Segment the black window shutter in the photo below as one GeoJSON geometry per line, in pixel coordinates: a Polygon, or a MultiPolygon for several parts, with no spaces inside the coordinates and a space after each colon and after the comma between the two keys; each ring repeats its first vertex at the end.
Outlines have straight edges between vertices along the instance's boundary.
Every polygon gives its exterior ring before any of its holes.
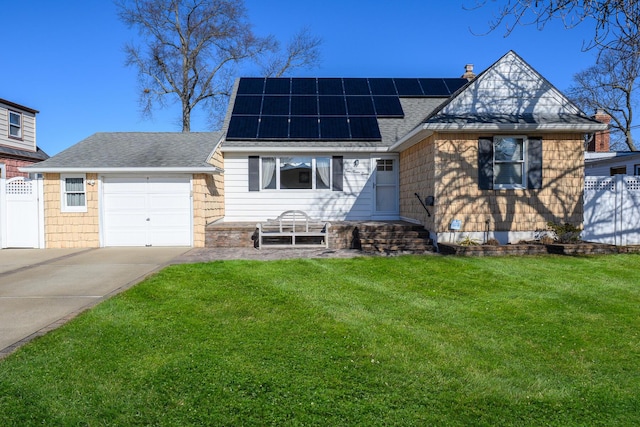
{"type": "Polygon", "coordinates": [[[343,191],[343,156],[333,156],[332,161],[333,177],[332,189],[334,191],[343,191]]]}
{"type": "Polygon", "coordinates": [[[259,160],[259,156],[249,156],[248,167],[248,181],[249,191],[260,191],[259,160]]]}
{"type": "Polygon", "coordinates": [[[527,189],[538,189],[542,188],[542,139],[538,137],[528,137],[527,162],[528,162],[527,179],[527,189]]]}
{"type": "Polygon", "coordinates": [[[479,188],[485,190],[493,189],[493,138],[480,138],[478,142],[478,164],[479,188]]]}

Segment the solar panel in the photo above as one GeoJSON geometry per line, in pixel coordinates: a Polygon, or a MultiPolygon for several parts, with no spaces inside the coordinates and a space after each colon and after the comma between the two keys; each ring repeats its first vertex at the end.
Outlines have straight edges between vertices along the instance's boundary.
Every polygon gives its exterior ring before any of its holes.
{"type": "Polygon", "coordinates": [[[290,122],[290,131],[289,136],[293,139],[319,139],[319,125],[317,117],[291,117],[290,122]]]}
{"type": "Polygon", "coordinates": [[[317,94],[317,84],[315,78],[293,78],[291,84],[291,95],[312,95],[317,94]]]}
{"type": "Polygon", "coordinates": [[[352,139],[356,139],[373,140],[371,139],[379,140],[381,137],[380,131],[378,125],[377,119],[374,115],[373,117],[350,117],[349,121],[352,139]]]}
{"type": "Polygon", "coordinates": [[[311,115],[316,116],[318,115],[318,96],[311,96],[302,95],[298,96],[291,96],[291,116],[309,116],[311,115]]]}
{"type": "Polygon", "coordinates": [[[401,105],[400,100],[397,96],[374,96],[373,99],[376,111],[376,115],[379,117],[396,117],[400,118],[404,117],[404,113],[401,105]]]}
{"type": "Polygon", "coordinates": [[[320,139],[350,139],[349,124],[346,117],[320,117],[319,121],[320,127],[320,139]]]}
{"type": "Polygon", "coordinates": [[[443,81],[450,91],[451,95],[463,86],[468,83],[468,80],[464,78],[444,78],[443,81]]]}
{"type": "Polygon", "coordinates": [[[277,116],[267,117],[263,116],[261,119],[258,134],[258,139],[286,139],[289,137],[288,132],[288,117],[284,116],[277,116]]]}
{"type": "Polygon", "coordinates": [[[291,85],[291,78],[267,78],[265,84],[265,94],[270,94],[289,95],[291,91],[290,85],[291,85]]]}
{"type": "Polygon", "coordinates": [[[399,96],[423,96],[423,92],[418,79],[414,78],[396,78],[394,80],[399,96]]]}
{"type": "Polygon", "coordinates": [[[259,95],[263,94],[264,88],[264,84],[265,78],[241,78],[239,82],[238,90],[237,94],[259,94],[259,95]]]}
{"type": "Polygon", "coordinates": [[[373,95],[397,95],[396,89],[392,78],[369,78],[369,84],[370,88],[373,95]]]}
{"type": "Polygon", "coordinates": [[[424,92],[424,96],[449,96],[450,92],[448,88],[445,84],[443,79],[432,78],[430,79],[419,79],[424,92]]]}
{"type": "Polygon", "coordinates": [[[370,91],[367,79],[363,78],[343,78],[344,89],[345,95],[370,95],[370,91]]]}
{"type": "Polygon", "coordinates": [[[245,95],[241,96],[236,96],[233,110],[233,114],[248,115],[259,115],[261,110],[262,100],[262,96],[252,95],[245,95]]]}
{"type": "Polygon", "coordinates": [[[228,139],[254,139],[257,137],[259,120],[257,116],[232,116],[230,120],[227,136],[228,139]]]}
{"type": "Polygon", "coordinates": [[[289,108],[290,96],[269,96],[265,95],[263,99],[262,114],[265,115],[289,115],[289,108]]]}
{"type": "Polygon", "coordinates": [[[347,108],[347,112],[349,116],[354,115],[364,115],[368,116],[375,115],[375,111],[372,100],[371,96],[346,96],[347,108]]]}
{"type": "Polygon", "coordinates": [[[338,78],[318,78],[318,93],[321,95],[344,95],[342,84],[342,79],[338,78]]]}
{"type": "Polygon", "coordinates": [[[319,114],[322,116],[346,116],[346,111],[345,96],[319,96],[319,114]]]}

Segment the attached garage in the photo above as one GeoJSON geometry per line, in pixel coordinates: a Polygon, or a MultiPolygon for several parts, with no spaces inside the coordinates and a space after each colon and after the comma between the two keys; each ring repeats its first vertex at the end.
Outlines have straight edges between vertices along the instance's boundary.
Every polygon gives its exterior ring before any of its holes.
{"type": "Polygon", "coordinates": [[[217,149],[222,135],[218,132],[188,133],[97,133],[41,163],[24,169],[29,172],[44,174],[44,238],[46,248],[125,246],[163,246],[204,247],[206,238],[206,225],[222,217],[224,210],[222,168],[222,156],[217,149]]]}
{"type": "Polygon", "coordinates": [[[104,176],[102,180],[103,219],[102,224],[103,246],[192,246],[192,205],[190,176],[104,176]]]}

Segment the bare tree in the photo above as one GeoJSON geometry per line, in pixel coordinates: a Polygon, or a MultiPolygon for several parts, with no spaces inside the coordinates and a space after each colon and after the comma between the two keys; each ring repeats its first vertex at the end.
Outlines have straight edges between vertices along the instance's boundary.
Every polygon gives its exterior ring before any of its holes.
{"type": "MultiPolygon", "coordinates": [[[[589,40],[585,40],[584,50],[595,48],[599,50],[610,49],[621,50],[627,53],[640,51],[640,7],[637,0],[503,0],[498,2],[497,11],[489,25],[489,31],[504,31],[507,36],[518,26],[527,25],[534,25],[540,29],[553,20],[561,20],[565,28],[573,28],[579,25],[593,25],[593,37],[589,40]]],[[[496,4],[495,0],[468,0],[464,6],[467,10],[484,7],[488,4],[496,4]]]]}
{"type": "Polygon", "coordinates": [[[242,0],[115,0],[119,11],[119,17],[128,27],[137,29],[142,40],[142,47],[130,43],[125,46],[126,64],[137,68],[141,87],[140,102],[144,114],[150,115],[154,108],[167,106],[167,96],[174,101],[176,96],[181,104],[181,116],[182,132],[191,131],[191,114],[196,106],[207,108],[211,116],[225,107],[238,66],[246,61],[260,63],[268,55],[272,62],[280,64],[273,69],[279,75],[298,67],[310,67],[317,64],[320,40],[313,37],[305,30],[295,37],[290,46],[300,46],[296,48],[287,47],[287,53],[278,55],[279,44],[273,36],[258,37],[253,32],[242,0]],[[279,59],[283,54],[285,59],[279,59]]]}
{"type": "Polygon", "coordinates": [[[632,151],[636,151],[632,135],[632,131],[634,115],[634,110],[637,106],[637,101],[634,95],[640,82],[640,52],[632,57],[626,56],[620,59],[620,51],[608,50],[600,55],[595,65],[573,76],[574,84],[568,89],[568,94],[584,111],[591,111],[602,110],[612,117],[611,129],[613,134],[621,135],[627,148],[632,151]]]}

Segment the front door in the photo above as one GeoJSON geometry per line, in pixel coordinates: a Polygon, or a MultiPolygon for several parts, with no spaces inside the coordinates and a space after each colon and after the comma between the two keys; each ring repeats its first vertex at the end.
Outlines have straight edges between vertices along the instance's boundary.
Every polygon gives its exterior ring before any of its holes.
{"type": "Polygon", "coordinates": [[[371,159],[375,169],[373,174],[374,198],[373,217],[380,219],[398,219],[398,159],[393,157],[379,157],[371,159]]]}

